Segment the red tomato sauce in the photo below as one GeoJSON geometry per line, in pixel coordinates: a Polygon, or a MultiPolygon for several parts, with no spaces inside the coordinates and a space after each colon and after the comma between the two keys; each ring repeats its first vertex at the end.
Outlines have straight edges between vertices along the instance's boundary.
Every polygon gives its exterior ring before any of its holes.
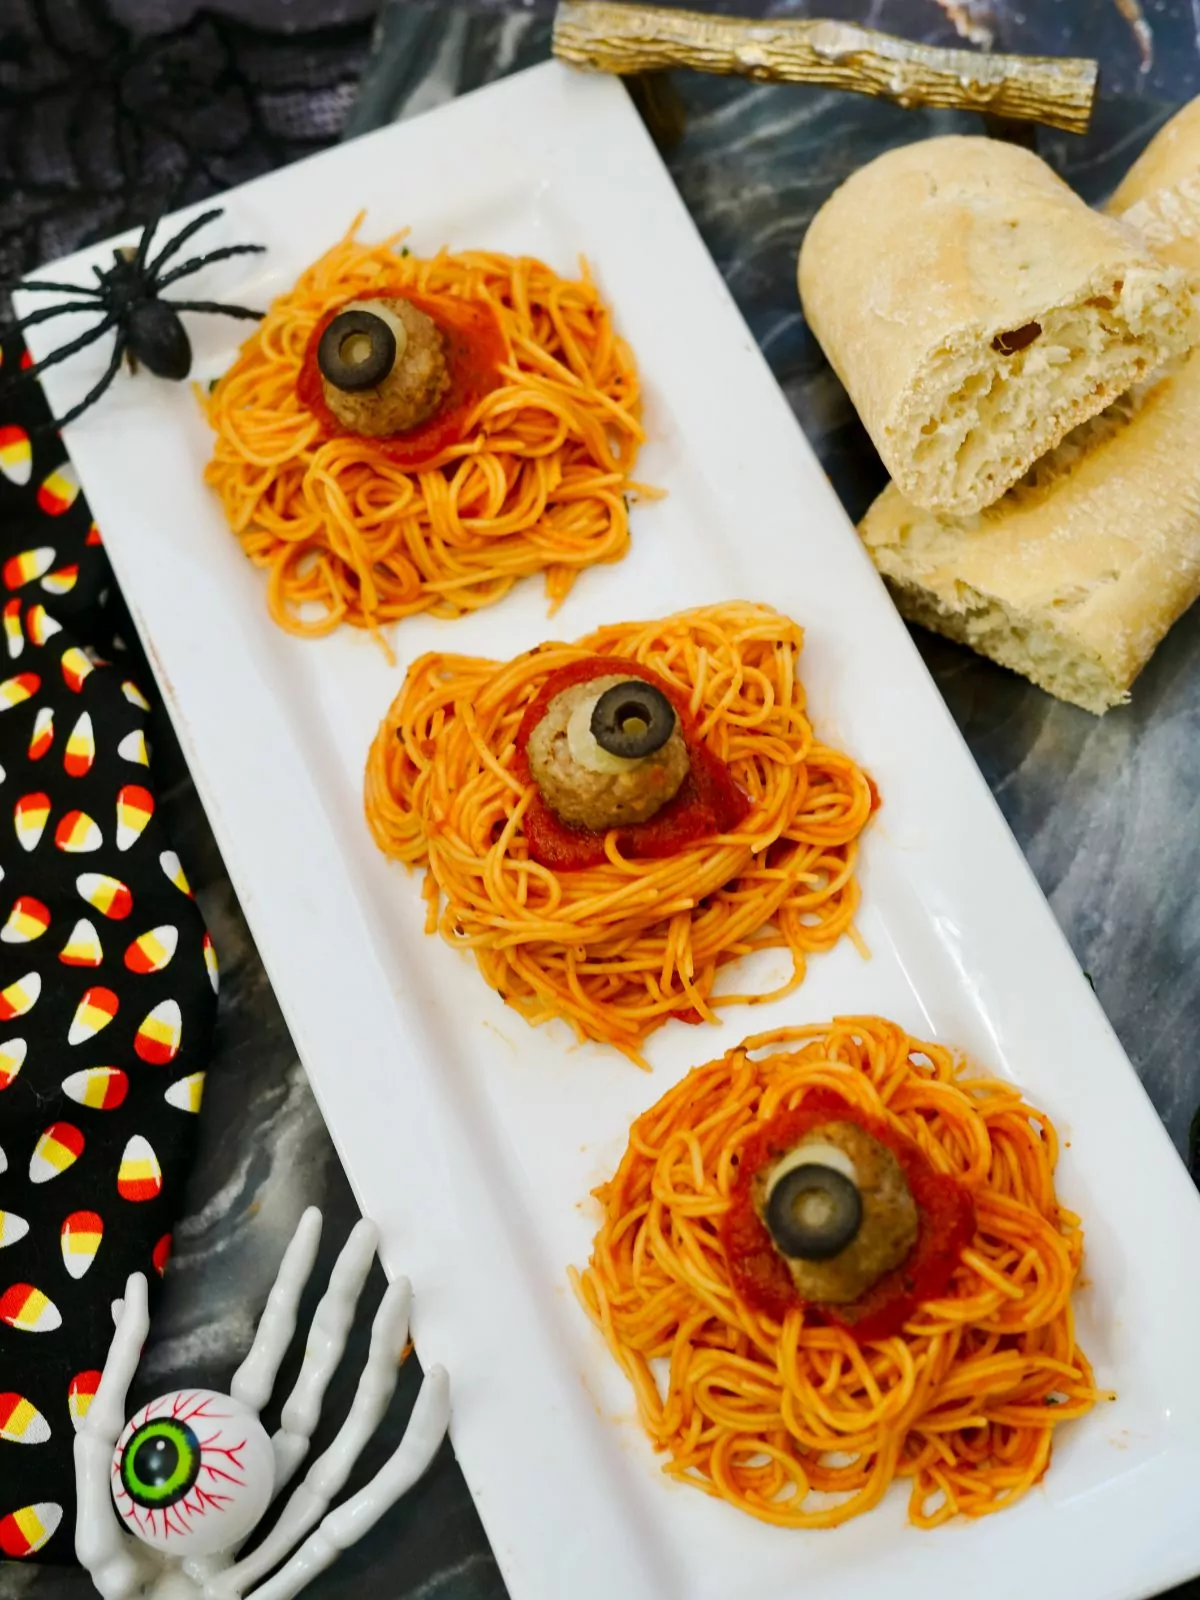
{"type": "Polygon", "coordinates": [[[317,323],[308,342],[297,382],[297,397],[321,424],[325,438],[344,437],[361,438],[381,452],[391,462],[409,471],[424,465],[465,438],[467,420],[481,399],[506,382],[499,368],[510,359],[503,333],[490,308],[447,297],[430,297],[406,290],[383,288],[355,294],[352,300],[403,299],[431,317],[443,335],[450,385],[434,414],[419,426],[404,433],[370,437],[354,433],[339,422],[327,405],[317,354],[320,339],[341,308],[334,308],[317,323]]]}
{"type": "Polygon", "coordinates": [[[781,1322],[788,1311],[807,1306],[828,1322],[844,1327],[859,1340],[883,1339],[899,1332],[920,1304],[943,1295],[975,1230],[975,1207],[969,1192],[956,1178],[935,1172],[918,1146],[883,1122],[847,1105],[834,1091],[822,1089],[807,1096],[801,1107],[781,1112],[743,1146],[729,1209],[721,1223],[721,1237],[735,1291],[746,1306],[781,1322]],[[804,1136],[830,1120],[850,1120],[892,1151],[903,1170],[919,1214],[918,1238],[906,1261],[885,1274],[854,1303],[810,1305],[799,1295],[787,1267],[753,1205],[751,1188],[754,1177],[790,1151],[804,1136]]]}
{"type": "MultiPolygon", "coordinates": [[[[556,696],[571,687],[608,674],[635,677],[659,689],[675,708],[690,760],[690,771],[675,796],[649,820],[615,829],[620,852],[631,859],[659,859],[673,855],[701,839],[737,828],[750,810],[750,800],[735,783],[724,762],[703,744],[686,703],[673,687],[636,662],[615,656],[593,656],[572,664],[551,675],[526,710],[517,733],[514,772],[524,783],[533,781],[527,757],[528,740],[556,696]]],[[[606,833],[563,823],[536,792],[522,820],[531,859],[556,871],[576,870],[604,863],[606,833]]]]}

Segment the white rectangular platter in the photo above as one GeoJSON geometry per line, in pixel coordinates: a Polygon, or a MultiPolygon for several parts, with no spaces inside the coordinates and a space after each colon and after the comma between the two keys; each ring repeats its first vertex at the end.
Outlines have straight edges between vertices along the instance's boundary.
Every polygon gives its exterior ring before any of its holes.
{"type": "MultiPolygon", "coordinates": [[[[891,1600],[959,1591],[980,1600],[1132,1600],[1200,1571],[1200,1204],[856,537],[708,256],[621,86],[549,64],[231,192],[225,218],[203,241],[261,240],[269,253],[205,270],[193,293],[265,306],[366,207],[368,237],[411,223],[415,250],[476,246],[541,255],[564,272],[585,252],[640,360],[650,439],[637,474],[670,490],[664,502],[635,509],[633,551],[623,563],[586,573],[551,624],[538,580],[462,622],[407,621],[395,635],[399,666],[350,629],[318,644],[295,640],[269,623],[262,578],[242,557],[201,477],[210,439],[189,388],[123,375],[103,403],[68,430],[68,442],[274,986],[362,1208],[382,1225],[386,1266],[416,1281],[418,1353],[452,1372],[456,1450],[515,1600],[774,1600],[803,1593],[829,1600],[891,1600]],[[903,1488],[873,1513],[831,1533],[782,1532],[664,1479],[635,1421],[631,1394],[567,1288],[566,1265],[585,1261],[597,1217],[588,1190],[616,1166],[630,1120],[696,1063],[766,1026],[824,1019],[840,1011],[882,1011],[919,1033],[960,1043],[1047,1109],[1067,1139],[1060,1192],[1086,1219],[1089,1257],[1078,1310],[1084,1346],[1120,1398],[1062,1434],[1048,1478],[1013,1511],[925,1533],[906,1526],[903,1488]],[[863,851],[865,961],[844,941],[789,999],[703,1031],[674,1023],[651,1039],[649,1077],[610,1050],[575,1047],[564,1025],[533,1031],[485,987],[466,957],[423,935],[418,883],[377,855],[361,816],[361,773],[369,741],[411,658],[432,646],[504,658],[547,637],[572,638],[601,623],[738,597],[768,600],[806,627],[804,671],[818,733],[852,752],[875,776],[886,802],[863,851]]],[[[245,329],[217,318],[192,318],[200,378],[223,371],[245,329]]],[[[101,373],[107,353],[88,352],[46,375],[58,415],[101,373]]],[[[57,264],[54,277],[86,281],[111,245],[57,264]]],[[[30,330],[39,358],[63,337],[55,323],[30,330]]]]}

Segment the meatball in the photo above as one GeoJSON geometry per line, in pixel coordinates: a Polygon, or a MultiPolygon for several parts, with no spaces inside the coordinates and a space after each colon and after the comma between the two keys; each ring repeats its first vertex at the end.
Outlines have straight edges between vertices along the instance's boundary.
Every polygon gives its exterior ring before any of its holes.
{"type": "Polygon", "coordinates": [[[544,802],[562,822],[596,831],[647,821],[675,796],[690,771],[690,759],[678,720],[665,744],[651,754],[634,760],[615,756],[601,748],[589,731],[590,713],[605,690],[629,680],[618,675],[606,675],[566,689],[552,699],[546,712],[529,737],[527,753],[531,770],[544,802]]]}
{"type": "Polygon", "coordinates": [[[342,390],[322,376],[325,402],[339,423],[355,433],[371,437],[409,432],[434,414],[451,383],[442,334],[433,319],[402,298],[383,298],[349,302],[342,311],[362,310],[387,320],[396,338],[397,356],[390,372],[376,387],[355,391],[342,390]]]}
{"type": "Polygon", "coordinates": [[[764,1225],[767,1199],[773,1183],[786,1170],[799,1164],[796,1157],[804,1152],[814,1162],[835,1167],[853,1180],[860,1193],[863,1220],[855,1237],[839,1254],[822,1261],[783,1256],[801,1298],[812,1303],[844,1304],[858,1299],[889,1271],[903,1263],[917,1241],[919,1216],[904,1173],[893,1152],[854,1122],[847,1120],[826,1123],[808,1133],[787,1156],[756,1176],[752,1191],[753,1204],[764,1225]]]}

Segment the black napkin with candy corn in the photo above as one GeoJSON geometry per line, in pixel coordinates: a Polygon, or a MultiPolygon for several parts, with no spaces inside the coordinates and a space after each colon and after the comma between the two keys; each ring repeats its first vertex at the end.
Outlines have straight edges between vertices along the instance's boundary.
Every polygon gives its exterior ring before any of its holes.
{"type": "MultiPolygon", "coordinates": [[[[144,1271],[153,1287],[164,1270],[192,1156],[216,1002],[217,966],[201,915],[158,813],[146,668],[132,640],[120,637],[120,607],[101,540],[36,384],[27,382],[0,396],[0,1129],[0,1556],[25,1561],[73,1561],[74,1536],[73,1435],[94,1393],[112,1333],[111,1307],[132,1271],[144,1271]]],[[[0,385],[27,360],[17,336],[1,347],[0,385]]]]}

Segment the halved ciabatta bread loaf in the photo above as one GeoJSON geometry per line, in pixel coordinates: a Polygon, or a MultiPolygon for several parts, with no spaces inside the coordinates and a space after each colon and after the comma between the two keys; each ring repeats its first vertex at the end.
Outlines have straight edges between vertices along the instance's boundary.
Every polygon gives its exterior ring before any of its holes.
{"type": "Polygon", "coordinates": [[[1092,211],[1036,155],[1005,142],[946,136],[890,151],[851,176],[816,215],[800,252],[799,281],[806,317],[854,402],[896,484],[915,505],[959,514],[974,512],[996,500],[1067,433],[1188,350],[1196,332],[1184,273],[1158,259],[1131,229],[1092,211]]]}
{"type": "MultiPolygon", "coordinates": [[[[890,485],[872,506],[859,531],[903,614],[1022,673],[1062,699],[1099,713],[1127,698],[1130,686],[1171,624],[1200,595],[1200,348],[1173,374],[1136,391],[1075,432],[1002,499],[975,516],[959,517],[921,510],[890,485]]],[[[1130,220],[1147,219],[1161,252],[1191,276],[1200,279],[1200,101],[1195,101],[1167,126],[1131,170],[1110,203],[1130,220]]]]}

